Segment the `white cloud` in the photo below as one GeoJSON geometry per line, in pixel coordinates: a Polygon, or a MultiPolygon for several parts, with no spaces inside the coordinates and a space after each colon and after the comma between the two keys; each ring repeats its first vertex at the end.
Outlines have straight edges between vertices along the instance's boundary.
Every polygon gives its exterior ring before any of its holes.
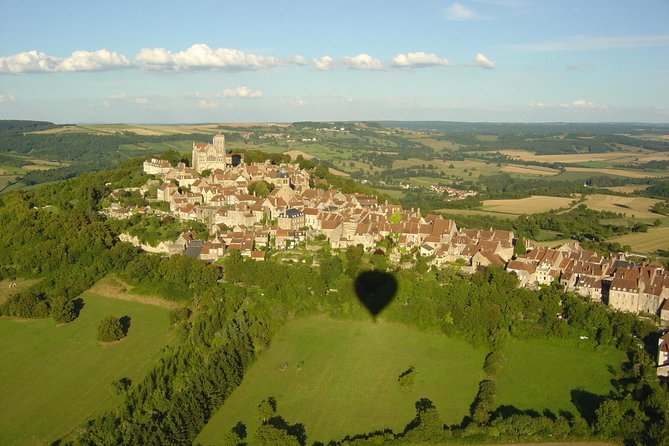
{"type": "Polygon", "coordinates": [[[216,103],[212,101],[208,101],[204,99],[200,99],[198,102],[198,108],[203,109],[214,109],[219,107],[219,104],[216,103]]]}
{"type": "Polygon", "coordinates": [[[144,97],[137,97],[129,100],[129,102],[138,105],[145,106],[150,104],[150,100],[148,98],[144,97]]]}
{"type": "Polygon", "coordinates": [[[240,50],[223,48],[213,49],[207,45],[201,43],[193,45],[184,51],[178,52],[172,52],[162,48],[144,48],[135,56],[135,60],[139,66],[155,70],[174,70],[178,71],[204,69],[245,70],[256,70],[274,67],[281,64],[278,58],[246,53],[240,50]]]}
{"type": "Polygon", "coordinates": [[[0,103],[11,102],[15,102],[15,96],[12,94],[0,94],[0,103]]]}
{"type": "Polygon", "coordinates": [[[451,4],[444,12],[446,18],[451,21],[464,21],[474,19],[475,15],[474,11],[466,7],[460,3],[455,2],[451,4]]]}
{"type": "Polygon", "coordinates": [[[451,65],[451,63],[448,59],[439,57],[435,53],[415,52],[411,52],[409,53],[396,55],[392,60],[391,64],[396,67],[405,68],[416,68],[443,65],[451,65]]]}
{"type": "Polygon", "coordinates": [[[307,59],[300,55],[295,55],[289,59],[289,63],[296,65],[303,66],[308,64],[307,59]]]}
{"type": "Polygon", "coordinates": [[[311,61],[313,61],[313,67],[318,70],[329,70],[335,67],[335,60],[331,57],[326,55],[320,58],[315,58],[311,61]]]}
{"type": "Polygon", "coordinates": [[[78,50],[73,52],[70,56],[63,58],[49,56],[42,52],[34,51],[23,52],[7,57],[0,57],[0,74],[13,74],[28,73],[51,72],[70,72],[103,71],[130,67],[131,64],[127,57],[119,53],[102,49],[93,52],[78,50]]]}
{"type": "Polygon", "coordinates": [[[663,34],[661,35],[629,36],[614,36],[598,37],[580,36],[570,37],[560,40],[509,45],[506,48],[519,51],[532,52],[582,51],[591,50],[621,49],[634,48],[644,48],[665,46],[669,46],[669,34],[663,34]]]}
{"type": "Polygon", "coordinates": [[[589,101],[580,99],[581,100],[576,100],[569,103],[553,104],[548,104],[541,102],[532,103],[528,104],[528,108],[538,110],[555,109],[582,110],[592,110],[607,111],[608,107],[604,105],[589,101]]]}
{"type": "Polygon", "coordinates": [[[369,54],[362,53],[355,56],[348,56],[343,58],[341,64],[345,67],[358,70],[379,70],[383,69],[383,63],[379,60],[369,55],[369,54]]]}
{"type": "Polygon", "coordinates": [[[495,67],[495,62],[490,60],[484,55],[480,53],[477,53],[474,59],[473,64],[475,66],[477,66],[488,69],[491,69],[495,67]]]}
{"type": "Polygon", "coordinates": [[[572,102],[567,104],[560,104],[561,108],[573,109],[586,110],[605,110],[609,108],[604,105],[584,100],[576,100],[572,102]]]}
{"type": "Polygon", "coordinates": [[[230,98],[259,98],[263,96],[263,93],[259,90],[254,91],[244,86],[229,89],[225,89],[219,96],[230,98]]]}

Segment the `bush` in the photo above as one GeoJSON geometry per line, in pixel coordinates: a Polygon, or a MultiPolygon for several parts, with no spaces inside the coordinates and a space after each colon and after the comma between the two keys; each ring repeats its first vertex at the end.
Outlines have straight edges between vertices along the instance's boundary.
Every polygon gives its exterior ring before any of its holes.
{"type": "Polygon", "coordinates": [[[98,335],[97,340],[103,342],[112,342],[118,340],[122,338],[126,335],[125,331],[120,319],[114,316],[106,316],[101,322],[98,329],[98,335]]]}

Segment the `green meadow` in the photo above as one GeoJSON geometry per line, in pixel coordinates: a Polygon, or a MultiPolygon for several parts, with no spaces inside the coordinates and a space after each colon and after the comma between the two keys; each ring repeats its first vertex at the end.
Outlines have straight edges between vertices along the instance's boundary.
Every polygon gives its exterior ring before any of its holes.
{"type": "Polygon", "coordinates": [[[141,379],[171,338],[168,319],[168,310],[155,306],[85,294],[83,308],[77,320],[62,326],[57,326],[52,319],[34,320],[0,319],[0,351],[3,355],[0,370],[0,401],[3,408],[0,412],[0,442],[4,445],[41,445],[48,444],[67,434],[78,425],[90,417],[101,414],[121,401],[121,397],[115,395],[111,382],[126,376],[135,382],[141,379]],[[99,345],[96,339],[99,322],[107,315],[127,316],[131,319],[127,338],[109,345],[99,345]]]}

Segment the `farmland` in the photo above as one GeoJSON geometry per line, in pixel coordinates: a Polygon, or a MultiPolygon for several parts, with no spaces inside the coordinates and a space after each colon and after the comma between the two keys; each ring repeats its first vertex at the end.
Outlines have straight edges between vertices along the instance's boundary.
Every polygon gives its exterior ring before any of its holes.
{"type": "Polygon", "coordinates": [[[140,379],[156,359],[162,347],[168,343],[172,336],[168,329],[167,310],[156,306],[112,299],[86,293],[81,314],[75,321],[63,326],[56,326],[52,319],[28,320],[0,319],[0,349],[3,353],[3,366],[0,370],[0,397],[6,410],[0,411],[0,437],[5,445],[37,445],[48,444],[66,434],[89,417],[101,414],[121,401],[121,397],[114,395],[111,382],[127,376],[134,382],[140,379]],[[96,342],[97,328],[100,320],[110,314],[130,317],[130,327],[126,338],[114,345],[101,346],[96,342]]]}
{"type": "Polygon", "coordinates": [[[662,226],[658,227],[650,227],[647,232],[641,232],[633,233],[610,239],[610,241],[617,242],[623,246],[627,245],[631,247],[632,251],[638,253],[654,253],[659,249],[665,250],[669,251],[669,226],[662,226]]]}

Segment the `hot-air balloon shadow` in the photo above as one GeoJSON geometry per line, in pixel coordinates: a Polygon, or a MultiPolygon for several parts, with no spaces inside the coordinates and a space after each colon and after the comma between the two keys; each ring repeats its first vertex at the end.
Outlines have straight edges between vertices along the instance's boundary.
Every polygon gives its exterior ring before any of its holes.
{"type": "Polygon", "coordinates": [[[366,271],[359,274],[355,281],[355,287],[356,293],[360,301],[367,309],[375,321],[377,315],[392,301],[397,291],[398,286],[397,281],[393,275],[388,273],[372,270],[374,271],[366,271]]]}

